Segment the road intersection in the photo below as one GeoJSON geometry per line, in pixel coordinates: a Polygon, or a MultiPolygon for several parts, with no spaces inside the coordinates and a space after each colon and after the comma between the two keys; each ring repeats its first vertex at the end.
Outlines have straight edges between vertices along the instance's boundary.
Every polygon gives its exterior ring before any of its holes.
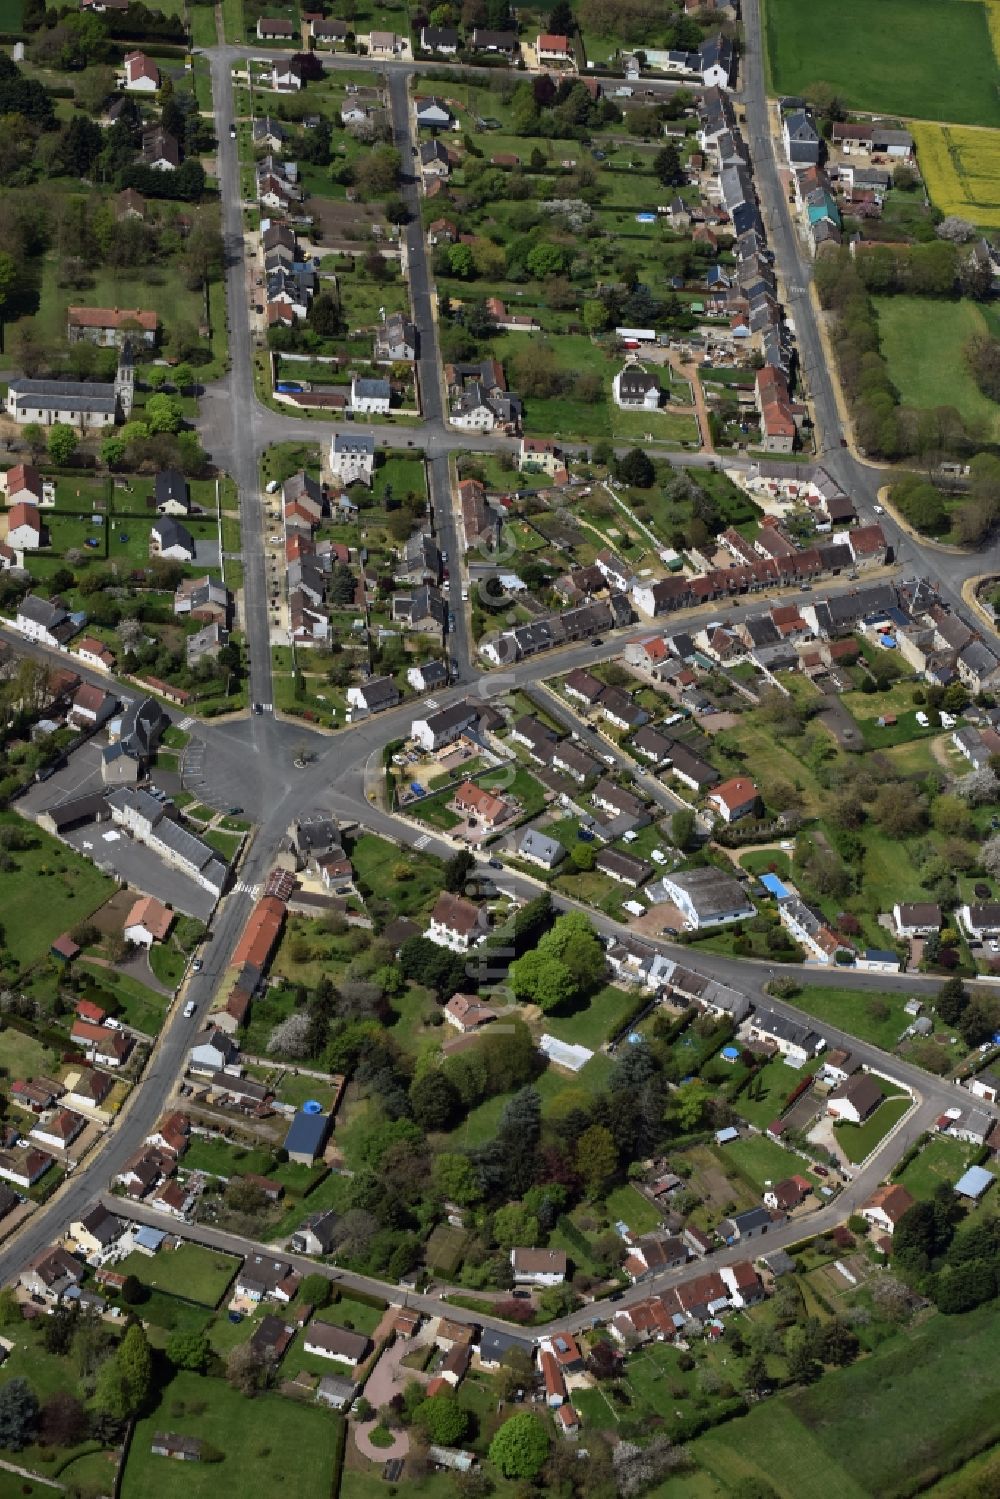
{"type": "MultiPolygon", "coordinates": [[[[0,1281],[5,1281],[105,1193],[110,1180],[151,1130],[176,1089],[197,1024],[205,1017],[251,908],[253,890],[263,884],[281,840],[296,815],[321,808],[397,841],[448,857],[453,845],[385,811],[367,797],[366,769],[392,740],[405,737],[414,706],[410,703],[329,735],[265,712],[193,728],[222,801],[238,801],[257,825],[234,887],[218,906],[201,972],[189,974],[182,997],[195,1003],[196,1019],[187,1020],[176,1002],[167,1019],[142,1080],[97,1150],[0,1250],[0,1281]]],[[[280,440],[328,442],[338,425],[286,416],[262,404],[255,391],[239,162],[230,127],[236,122],[233,66],[268,51],[221,45],[207,50],[212,76],[227,273],[226,291],[231,371],[205,394],[198,428],[215,462],[233,476],[240,495],[245,627],[249,651],[251,700],[273,704],[269,615],[259,463],[265,448],[280,440]]],[[[744,0],[743,100],[758,192],[813,406],[820,458],[869,520],[885,475],[845,448],[831,371],[827,365],[809,287],[811,276],[782,192],[769,122],[761,52],[759,0],[744,0]]],[[[417,182],[408,176],[401,191],[411,217],[405,231],[413,314],[421,341],[420,380],[425,420],[418,427],[372,426],[377,443],[398,446],[406,440],[425,456],[438,545],[456,559],[461,556],[448,459],[456,450],[498,451],[512,447],[512,439],[451,433],[445,421],[431,277],[420,218],[417,182]]],[[[768,1237],[769,1248],[788,1247],[804,1234],[828,1230],[860,1205],[906,1149],[955,1098],[954,1086],[823,1023],[826,1038],[908,1085],[916,1106],[832,1202],[802,1222],[790,1221],[768,1237]]],[[[483,672],[477,665],[466,612],[458,609],[449,645],[457,667],[456,685],[435,698],[442,706],[473,695],[485,699],[615,655],[621,642],[576,645],[518,665],[506,673],[483,672]]],[[[964,615],[960,588],[967,577],[1000,568],[1000,547],[970,558],[909,538],[885,515],[880,520],[906,574],[932,578],[948,601],[964,615]]],[[[328,68],[369,66],[387,74],[395,143],[408,169],[414,147],[408,89],[421,64],[387,64],[354,56],[324,59],[328,68]]],[[[699,952],[693,966],[761,1001],[768,977],[780,967],[699,952]]],[[[898,978],[843,972],[837,983],[863,989],[914,989],[935,982],[915,974],[898,978]]],[[[189,1236],[244,1254],[252,1246],[211,1229],[186,1226],[189,1236]]],[[[672,1284],[680,1272],[664,1272],[624,1295],[626,1304],[672,1284]]],[[[527,899],[538,892],[534,881],[509,872],[499,877],[504,887],[527,899]]],[[[400,1295],[391,1286],[338,1270],[343,1284],[400,1295]]],[[[588,915],[602,936],[621,936],[625,928],[588,908],[588,915]]],[[[435,1296],[407,1296],[412,1306],[438,1315],[446,1306],[435,1296]]],[[[448,1305],[448,1316],[500,1326],[487,1315],[448,1305]]],[[[685,627],[696,628],[718,613],[718,605],[684,615],[685,627]]],[[[591,1308],[562,1319],[559,1326],[575,1329],[590,1324],[591,1308]]],[[[810,1018],[802,1010],[767,997],[770,1007],[796,1019],[810,1018]]],[[[685,466],[716,461],[700,455],[662,454],[685,466]]],[[[658,947],[684,961],[691,961],[691,949],[660,942],[658,947]]],[[[734,622],[758,605],[743,600],[726,611],[734,622]]],[[[123,1210],[145,1222],[165,1220],[131,1205],[123,1210]]],[[[736,1249],[713,1256],[715,1264],[743,1255],[736,1249]]],[[[671,84],[652,84],[654,92],[670,92],[671,84]]],[[[788,969],[808,984],[808,970],[788,969]]]]}

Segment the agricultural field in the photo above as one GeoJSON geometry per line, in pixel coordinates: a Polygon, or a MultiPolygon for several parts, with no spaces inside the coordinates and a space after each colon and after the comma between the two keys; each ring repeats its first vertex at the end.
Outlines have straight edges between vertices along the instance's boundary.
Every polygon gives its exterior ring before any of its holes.
{"type": "Polygon", "coordinates": [[[928,193],[935,206],[947,215],[959,215],[984,228],[1000,228],[1000,134],[950,125],[913,121],[912,126],[920,166],[928,193]]]}
{"type": "Polygon", "coordinates": [[[696,1439],[690,1449],[699,1468],[714,1477],[723,1493],[733,1493],[744,1479],[764,1480],[784,1499],[864,1499],[896,1499],[922,1488],[1000,1438],[1000,1322],[992,1305],[957,1318],[936,1316],[916,1329],[900,1333],[874,1354],[845,1369],[828,1372],[816,1386],[761,1403],[749,1414],[696,1439]]]}
{"type": "MultiPolygon", "coordinates": [[[[971,427],[979,424],[987,440],[1000,438],[1000,407],[981,392],[967,365],[963,351],[970,338],[990,331],[990,323],[979,305],[965,298],[956,302],[903,296],[876,298],[881,351],[888,363],[890,376],[904,403],[920,408],[929,408],[952,404],[971,427]]],[[[997,136],[997,177],[994,190],[995,201],[1000,202],[1000,132],[997,136]]],[[[948,212],[965,213],[964,207],[952,207],[948,212]]]]}
{"type": "Polygon", "coordinates": [[[973,0],[883,0],[873,7],[869,0],[847,0],[804,8],[794,0],[765,0],[765,26],[771,89],[777,94],[796,94],[821,81],[831,86],[849,108],[970,125],[1000,126],[1000,100],[996,88],[997,56],[993,49],[985,4],[973,0]]]}

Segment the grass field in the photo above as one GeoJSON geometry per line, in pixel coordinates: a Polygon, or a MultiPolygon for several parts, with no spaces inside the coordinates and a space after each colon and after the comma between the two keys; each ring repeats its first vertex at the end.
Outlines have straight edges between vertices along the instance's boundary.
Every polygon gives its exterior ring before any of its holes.
{"type": "MultiPolygon", "coordinates": [[[[928,193],[934,205],[947,215],[956,214],[986,228],[1000,228],[1000,135],[962,127],[915,121],[912,130],[916,143],[920,166],[928,193]]],[[[990,13],[1000,17],[1000,8],[994,3],[990,13]]],[[[1000,36],[995,42],[1000,57],[1000,36]]]]}
{"type": "Polygon", "coordinates": [[[611,1221],[623,1220],[633,1232],[641,1234],[653,1232],[661,1226],[662,1218],[657,1208],[632,1185],[614,1188],[605,1199],[605,1206],[611,1221]]]}
{"type": "Polygon", "coordinates": [[[957,1140],[944,1137],[938,1137],[930,1140],[911,1163],[905,1169],[897,1180],[918,1198],[929,1198],[943,1181],[952,1186],[965,1169],[970,1157],[976,1153],[974,1148],[957,1140]]]}
{"type": "Polygon", "coordinates": [[[730,1162],[744,1178],[761,1194],[768,1183],[782,1180],[792,1175],[800,1174],[813,1179],[806,1169],[807,1163],[765,1135],[751,1135],[719,1148],[719,1158],[723,1165],[730,1162]]]}
{"type": "Polygon", "coordinates": [[[11,1079],[28,1079],[40,1073],[44,1074],[51,1071],[56,1062],[56,1056],[33,1037],[6,1026],[0,1033],[0,1055],[4,1069],[11,1079]]]}
{"type": "Polygon", "coordinates": [[[239,1267],[235,1258],[188,1241],[171,1250],[161,1249],[153,1258],[134,1251],[121,1262],[119,1267],[124,1275],[133,1274],[143,1285],[210,1307],[216,1306],[239,1267]]]}
{"type": "MultiPolygon", "coordinates": [[[[91,273],[92,284],[81,292],[60,286],[57,258],[51,253],[43,262],[39,310],[35,316],[21,321],[20,328],[28,327],[46,342],[64,338],[67,305],[138,307],[157,311],[167,330],[180,320],[198,327],[203,315],[203,303],[200,293],[188,289],[179,266],[168,264],[157,268],[145,267],[121,270],[99,269],[91,273]]],[[[199,380],[213,379],[220,373],[226,350],[226,332],[223,299],[213,296],[213,364],[199,367],[199,380]]]]}
{"type": "Polygon", "coordinates": [[[752,1086],[745,1090],[734,1102],[734,1108],[744,1119],[764,1130],[780,1113],[786,1097],[802,1078],[815,1072],[820,1065],[821,1059],[811,1059],[803,1069],[794,1069],[788,1066],[780,1056],[775,1057],[764,1066],[757,1075],[752,1086]]]}
{"type": "Polygon", "coordinates": [[[1000,125],[1000,102],[996,89],[997,64],[984,5],[975,0],[880,0],[874,7],[869,0],[825,0],[808,8],[792,0],[766,0],[765,27],[772,92],[793,95],[820,81],[830,84],[848,107],[962,124],[1000,125]]]}
{"type": "Polygon", "coordinates": [[[388,900],[396,915],[412,917],[429,909],[441,888],[441,868],[438,860],[418,853],[407,852],[372,834],[363,834],[352,846],[350,852],[357,878],[366,888],[388,900]],[[400,871],[408,871],[401,877],[400,871]]]}
{"type": "MultiPolygon", "coordinates": [[[[972,335],[988,332],[988,323],[981,309],[967,298],[956,302],[901,296],[876,299],[881,350],[889,365],[889,373],[904,403],[923,408],[952,404],[969,423],[980,423],[987,439],[1000,437],[1000,407],[980,391],[966,364],[963,348],[972,335]]],[[[997,139],[997,178],[994,188],[995,202],[1000,203],[1000,135],[997,139]]],[[[952,212],[965,212],[965,208],[953,208],[952,212]]]]}
{"type": "Polygon", "coordinates": [[[619,1028],[625,1015],[635,1006],[635,995],[609,985],[596,992],[586,1004],[571,1014],[545,1016],[545,1030],[566,1042],[595,1050],[619,1028]]]}
{"type": "Polygon", "coordinates": [[[14,826],[31,836],[31,848],[12,852],[14,868],[0,876],[0,903],[4,912],[3,925],[6,945],[14,961],[22,967],[36,963],[46,955],[53,940],[66,930],[83,921],[115,893],[115,882],[100,873],[90,862],[37,827],[31,826],[14,814],[0,814],[0,825],[14,826]]]}
{"type": "Polygon", "coordinates": [[[273,1394],[249,1400],[220,1380],[179,1372],[163,1390],[158,1408],[138,1423],[131,1446],[121,1492],[126,1499],[142,1499],[154,1493],[158,1499],[212,1499],[217,1493],[286,1493],[298,1499],[327,1499],[331,1491],[339,1418],[329,1412],[296,1404],[273,1394]],[[204,1438],[225,1455],[219,1464],[178,1463],[150,1454],[152,1434],[164,1429],[204,1438]]]}
{"type": "MultiPolygon", "coordinates": [[[[167,1002],[165,997],[154,992],[129,974],[120,973],[81,961],[77,967],[91,976],[98,987],[107,995],[114,998],[121,1006],[120,1019],[149,1035],[158,1034],[163,1022],[167,1002]]],[[[103,1002],[101,996],[94,995],[95,1001],[99,1004],[103,1002]]]]}
{"type": "Polygon", "coordinates": [[[695,1440],[691,1450],[699,1468],[714,1477],[723,1493],[733,1493],[744,1478],[764,1479],[784,1499],[862,1499],[862,1495],[890,1499],[924,1490],[940,1475],[1000,1438],[1000,1320],[993,1305],[954,1319],[935,1316],[917,1330],[901,1334],[872,1356],[846,1369],[828,1372],[816,1387],[763,1402],[750,1413],[695,1440]]]}
{"type": "Polygon", "coordinates": [[[893,992],[871,992],[809,984],[804,984],[800,994],[795,997],[795,1005],[819,1020],[835,1026],[890,1052],[909,1021],[904,1009],[907,995],[893,992]],[[888,1015],[881,1014],[883,1005],[888,1009],[888,1015]]]}

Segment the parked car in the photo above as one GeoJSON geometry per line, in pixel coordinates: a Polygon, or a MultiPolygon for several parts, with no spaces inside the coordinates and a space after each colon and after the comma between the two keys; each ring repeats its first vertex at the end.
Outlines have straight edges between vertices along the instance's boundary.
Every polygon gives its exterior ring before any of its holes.
{"type": "Polygon", "coordinates": [[[189,1019],[194,1015],[196,1007],[194,1000],[189,1000],[184,1007],[183,1014],[184,1018],[189,1019]]]}

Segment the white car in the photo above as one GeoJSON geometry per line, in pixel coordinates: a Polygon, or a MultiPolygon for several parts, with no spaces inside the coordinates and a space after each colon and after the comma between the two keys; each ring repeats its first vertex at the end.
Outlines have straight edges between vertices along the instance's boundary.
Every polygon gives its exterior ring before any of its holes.
{"type": "Polygon", "coordinates": [[[880,515],[884,514],[884,507],[878,504],[873,504],[873,509],[874,513],[880,515]]]}
{"type": "Polygon", "coordinates": [[[282,538],[280,534],[274,534],[267,538],[269,545],[280,545],[282,538]]]}
{"type": "Polygon", "coordinates": [[[922,711],[918,711],[915,716],[917,724],[921,727],[925,728],[930,726],[930,721],[928,715],[922,711]]]}
{"type": "Polygon", "coordinates": [[[183,1017],[187,1019],[192,1018],[196,1008],[194,1000],[190,1000],[184,1005],[183,1017]]]}
{"type": "Polygon", "coordinates": [[[957,721],[955,716],[942,710],[940,716],[940,720],[943,727],[947,729],[951,729],[955,728],[957,721]]]}
{"type": "Polygon", "coordinates": [[[277,480],[271,480],[266,486],[266,493],[271,494],[276,493],[281,487],[281,481],[277,480]]]}

